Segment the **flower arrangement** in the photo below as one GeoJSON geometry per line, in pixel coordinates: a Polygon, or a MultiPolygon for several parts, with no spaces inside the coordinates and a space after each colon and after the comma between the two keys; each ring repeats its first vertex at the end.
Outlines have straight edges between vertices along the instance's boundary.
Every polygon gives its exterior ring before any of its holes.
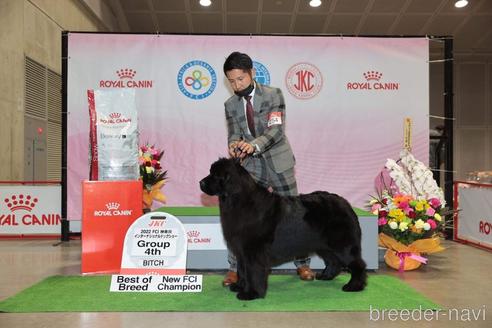
{"type": "Polygon", "coordinates": [[[421,199],[415,199],[413,195],[400,194],[390,195],[385,191],[381,199],[374,199],[370,201],[372,212],[378,215],[378,221],[379,231],[393,238],[404,245],[408,245],[419,239],[429,238],[440,232],[444,226],[444,220],[442,215],[443,207],[439,198],[421,199]]]}
{"type": "Polygon", "coordinates": [[[144,208],[150,208],[154,200],[165,203],[166,199],[165,195],[161,193],[160,189],[164,186],[167,178],[167,171],[162,170],[161,161],[164,151],[157,149],[154,145],[146,144],[141,146],[139,150],[139,159],[140,177],[143,182],[144,193],[143,196],[144,208]]]}
{"type": "Polygon", "coordinates": [[[372,198],[369,203],[372,212],[378,216],[378,224],[380,235],[379,241],[380,245],[389,248],[384,259],[389,266],[401,271],[418,268],[422,263],[426,263],[427,259],[421,257],[419,253],[431,253],[443,250],[440,244],[440,234],[445,226],[445,216],[452,213],[445,208],[444,194],[433,178],[432,173],[424,164],[417,159],[405,148],[400,154],[400,158],[397,162],[389,158],[385,165],[385,170],[380,175],[376,185],[377,196],[372,198]]]}

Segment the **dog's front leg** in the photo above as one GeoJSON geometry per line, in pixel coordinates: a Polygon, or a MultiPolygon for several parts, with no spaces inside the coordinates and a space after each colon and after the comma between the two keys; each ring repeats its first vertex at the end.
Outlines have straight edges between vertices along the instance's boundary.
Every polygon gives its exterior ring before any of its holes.
{"type": "Polygon", "coordinates": [[[266,264],[266,257],[263,252],[259,252],[259,254],[251,254],[249,258],[244,262],[245,280],[246,284],[244,289],[237,294],[237,298],[241,300],[252,300],[258,298],[263,298],[266,294],[269,268],[266,264]]]}

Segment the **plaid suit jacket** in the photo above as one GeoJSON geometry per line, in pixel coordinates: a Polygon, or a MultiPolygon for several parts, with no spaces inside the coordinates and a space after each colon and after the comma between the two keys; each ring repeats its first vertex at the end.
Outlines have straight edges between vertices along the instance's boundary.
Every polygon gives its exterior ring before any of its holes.
{"type": "Polygon", "coordinates": [[[295,158],[288,140],[285,134],[285,104],[283,95],[280,89],[263,85],[256,83],[253,104],[256,137],[253,137],[249,132],[245,115],[245,106],[242,99],[236,95],[231,96],[225,103],[225,114],[227,123],[228,135],[228,144],[242,139],[258,145],[260,149],[258,156],[262,156],[271,168],[277,173],[281,173],[288,169],[293,168],[295,164],[295,158]],[[279,124],[278,116],[281,119],[279,124]]]}

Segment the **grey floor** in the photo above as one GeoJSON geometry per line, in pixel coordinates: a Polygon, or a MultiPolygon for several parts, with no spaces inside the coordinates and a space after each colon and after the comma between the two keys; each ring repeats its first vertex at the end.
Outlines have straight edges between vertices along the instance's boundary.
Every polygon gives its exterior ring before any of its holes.
{"type": "MultiPolygon", "coordinates": [[[[447,309],[458,309],[462,320],[467,318],[467,311],[482,309],[485,313],[485,321],[481,313],[479,320],[466,321],[449,319],[443,315],[428,321],[423,318],[417,322],[411,319],[392,321],[387,318],[382,321],[370,320],[369,312],[334,312],[318,313],[314,312],[286,313],[105,313],[40,313],[18,314],[0,313],[0,327],[28,327],[32,328],[45,327],[53,328],[64,327],[91,327],[95,328],[132,327],[194,327],[198,328],[247,327],[396,327],[416,327],[416,325],[430,327],[492,327],[492,252],[486,251],[452,242],[446,241],[444,252],[430,256],[428,265],[418,270],[401,274],[383,267],[374,274],[389,274],[398,277],[426,296],[447,309]]],[[[54,247],[55,240],[0,240],[0,300],[5,299],[28,287],[46,277],[57,274],[67,275],[80,274],[80,241],[75,240],[54,247]]]]}

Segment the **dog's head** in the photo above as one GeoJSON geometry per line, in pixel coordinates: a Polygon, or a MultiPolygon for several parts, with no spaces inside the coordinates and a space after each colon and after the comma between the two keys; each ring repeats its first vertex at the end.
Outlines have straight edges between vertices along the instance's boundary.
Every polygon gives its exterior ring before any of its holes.
{"type": "Polygon", "coordinates": [[[243,181],[240,176],[246,174],[249,178],[249,175],[244,168],[240,165],[239,160],[222,158],[212,164],[210,170],[210,174],[200,181],[200,189],[205,193],[212,196],[221,196],[239,192],[241,188],[241,181],[243,181]]]}

